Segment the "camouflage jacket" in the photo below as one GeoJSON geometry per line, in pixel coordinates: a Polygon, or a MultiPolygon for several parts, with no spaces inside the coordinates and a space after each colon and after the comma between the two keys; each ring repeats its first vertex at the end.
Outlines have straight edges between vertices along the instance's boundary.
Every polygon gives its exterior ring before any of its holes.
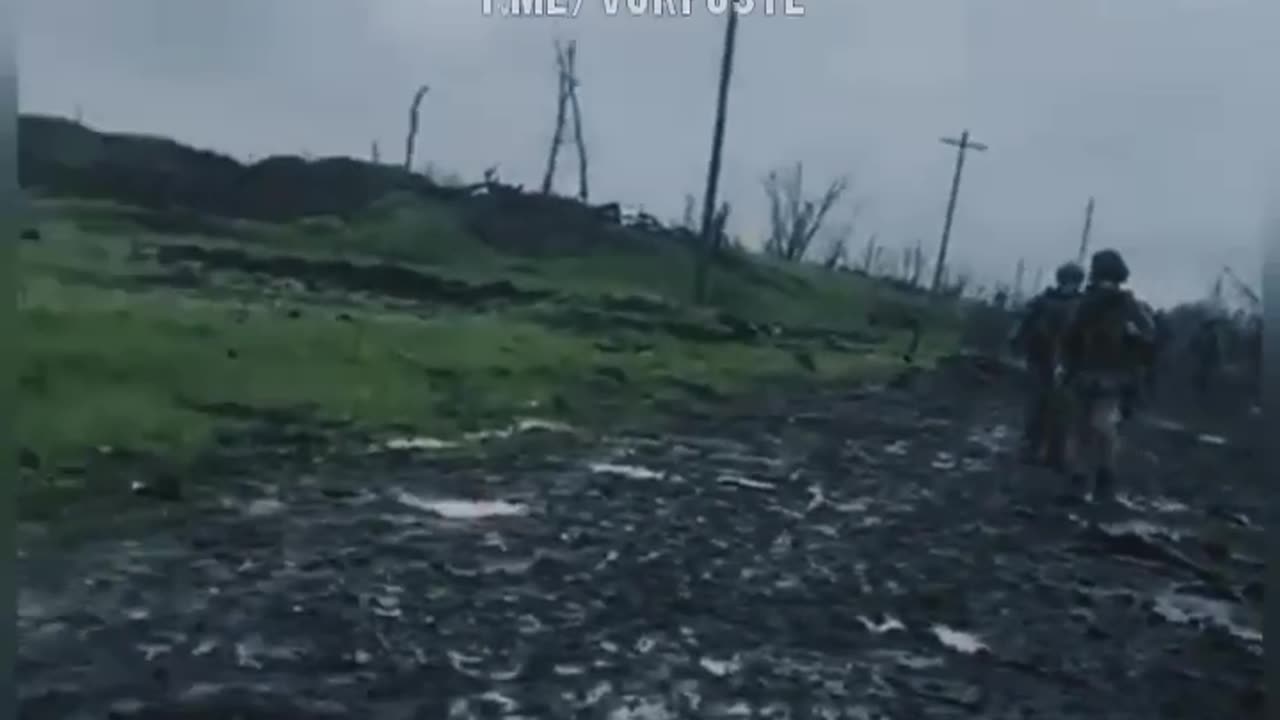
{"type": "Polygon", "coordinates": [[[1152,363],[1156,346],[1156,330],[1153,318],[1129,291],[1109,285],[1095,285],[1088,288],[1082,296],[1064,334],[1062,360],[1068,375],[1098,374],[1115,375],[1137,375],[1152,363]]]}
{"type": "Polygon", "coordinates": [[[1052,287],[1035,296],[1028,304],[1025,311],[1010,338],[1012,345],[1033,360],[1056,360],[1060,352],[1060,347],[1082,294],[1052,287]]]}

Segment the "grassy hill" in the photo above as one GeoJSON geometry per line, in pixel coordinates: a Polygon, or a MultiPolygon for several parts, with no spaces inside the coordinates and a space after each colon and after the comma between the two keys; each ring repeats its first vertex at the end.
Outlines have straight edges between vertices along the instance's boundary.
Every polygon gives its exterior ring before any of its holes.
{"type": "Polygon", "coordinates": [[[952,309],[929,307],[917,297],[853,274],[779,262],[728,248],[716,258],[708,304],[690,306],[694,248],[687,232],[628,226],[580,204],[493,187],[490,192],[439,187],[394,169],[346,160],[366,189],[347,197],[319,192],[335,161],[267,160],[293,166],[299,187],[273,195],[273,179],[244,194],[229,178],[255,176],[254,167],[157,139],[103,136],[81,127],[26,120],[21,148],[31,205],[30,230],[20,247],[21,415],[18,437],[28,475],[28,497],[65,497],[95,482],[82,468],[96,456],[132,450],[182,461],[197,458],[230,432],[266,417],[348,425],[363,432],[457,437],[532,416],[601,429],[709,407],[752,389],[792,378],[869,380],[898,371],[912,321],[925,327],[922,362],[954,342],[952,309]],[[274,197],[310,198],[278,212],[269,211],[274,197]],[[220,188],[223,195],[209,198],[201,188],[220,188]]]}

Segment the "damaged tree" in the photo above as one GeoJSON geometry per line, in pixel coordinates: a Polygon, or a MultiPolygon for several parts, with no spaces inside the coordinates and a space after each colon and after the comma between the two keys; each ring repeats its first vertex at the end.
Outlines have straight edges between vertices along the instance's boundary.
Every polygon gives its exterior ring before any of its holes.
{"type": "Polygon", "coordinates": [[[818,200],[805,198],[803,184],[803,164],[798,162],[784,175],[775,170],[769,173],[764,182],[764,188],[769,200],[770,212],[770,231],[764,249],[767,254],[789,261],[800,261],[805,257],[832,207],[841,199],[848,189],[848,179],[843,177],[832,181],[818,200]]]}
{"type": "Polygon", "coordinates": [[[918,239],[911,255],[912,259],[912,267],[910,275],[909,282],[912,287],[919,287],[922,278],[925,270],[926,262],[922,241],[918,239]]]}
{"type": "Polygon", "coordinates": [[[685,202],[681,222],[682,227],[689,230],[696,230],[696,199],[693,194],[689,193],[685,195],[685,202]]]}
{"type": "Polygon", "coordinates": [[[428,86],[422,85],[415,92],[412,99],[409,112],[409,126],[406,138],[406,146],[404,162],[404,169],[411,172],[419,126],[419,111],[423,99],[429,90],[428,86]]]}
{"type": "Polygon", "coordinates": [[[827,245],[821,265],[826,269],[831,270],[841,269],[847,266],[848,259],[847,234],[841,234],[837,235],[833,235],[827,245]]]}
{"type": "Polygon", "coordinates": [[[565,123],[568,113],[572,114],[575,146],[577,150],[579,182],[578,198],[585,203],[589,196],[588,173],[588,156],[586,150],[582,124],[581,107],[577,93],[579,83],[576,73],[576,40],[563,44],[557,40],[555,46],[558,81],[558,88],[555,124],[545,173],[542,184],[542,194],[550,194],[553,186],[559,152],[564,142],[565,123]]]}
{"type": "Polygon", "coordinates": [[[880,251],[877,241],[877,235],[872,234],[868,239],[863,251],[862,266],[862,271],[869,276],[873,273],[875,263],[880,251]]]}

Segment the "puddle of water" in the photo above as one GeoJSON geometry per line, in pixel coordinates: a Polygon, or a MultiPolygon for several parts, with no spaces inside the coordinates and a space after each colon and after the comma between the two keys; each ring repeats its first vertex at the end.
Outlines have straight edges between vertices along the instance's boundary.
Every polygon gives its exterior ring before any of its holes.
{"type": "Polygon", "coordinates": [[[1174,499],[1159,496],[1146,498],[1121,493],[1117,495],[1117,502],[1128,509],[1138,511],[1150,511],[1161,514],[1174,514],[1188,512],[1190,508],[1186,505],[1174,499]]]}
{"type": "MultiPolygon", "coordinates": [[[[564,433],[573,432],[572,426],[562,422],[537,418],[519,418],[506,427],[469,432],[461,436],[464,442],[480,442],[488,440],[503,439],[526,432],[539,431],[564,433]]],[[[392,438],[370,449],[376,451],[381,449],[400,450],[440,450],[460,447],[463,442],[425,436],[392,438]]]]}
{"type": "Polygon", "coordinates": [[[724,677],[737,673],[741,666],[740,661],[736,658],[721,659],[710,657],[704,657],[699,660],[699,665],[709,673],[717,677],[724,677]]]}
{"type": "Polygon", "coordinates": [[[421,437],[401,437],[389,439],[383,444],[383,448],[394,450],[439,450],[457,447],[460,443],[431,437],[419,436],[421,437]]]}
{"type": "Polygon", "coordinates": [[[996,453],[1004,449],[1011,434],[1008,427],[1002,424],[986,428],[977,428],[972,431],[967,439],[969,443],[977,445],[990,452],[996,453]]]}
{"type": "Polygon", "coordinates": [[[879,650],[871,652],[873,656],[886,659],[902,667],[914,670],[921,670],[940,667],[946,664],[942,658],[934,656],[921,655],[899,650],[879,650]]]}
{"type": "Polygon", "coordinates": [[[1099,528],[1109,535],[1135,535],[1148,540],[1163,538],[1174,541],[1181,541],[1186,535],[1181,531],[1141,519],[1134,519],[1100,524],[1099,528]]]}
{"type": "Polygon", "coordinates": [[[947,452],[938,452],[935,458],[931,463],[931,467],[938,470],[949,470],[953,469],[957,466],[957,462],[952,454],[947,452]]]}
{"type": "Polygon", "coordinates": [[[883,450],[886,454],[898,456],[903,456],[907,455],[909,443],[905,440],[898,440],[884,447],[883,450]]]}
{"type": "Polygon", "coordinates": [[[848,501],[837,503],[831,503],[831,507],[838,511],[843,512],[859,513],[867,511],[870,507],[872,503],[872,498],[868,497],[860,497],[848,501]]]}
{"type": "Polygon", "coordinates": [[[862,623],[867,630],[875,634],[882,634],[896,630],[906,630],[905,625],[898,619],[890,615],[886,615],[884,620],[878,623],[864,616],[858,616],[858,620],[862,623]]]}
{"type": "Polygon", "coordinates": [[[930,629],[941,644],[962,654],[971,654],[990,649],[975,635],[967,632],[956,630],[940,624],[935,624],[930,629]]]}
{"type": "Polygon", "coordinates": [[[514,426],[515,432],[526,432],[539,430],[550,432],[573,432],[573,427],[566,423],[557,421],[535,418],[523,418],[517,420],[514,426]]]}
{"type": "Polygon", "coordinates": [[[535,431],[562,433],[570,433],[574,431],[573,426],[562,422],[537,418],[520,418],[507,427],[466,433],[463,437],[466,441],[475,442],[508,438],[518,434],[535,431]]]}
{"type": "Polygon", "coordinates": [[[607,716],[608,720],[673,720],[678,716],[663,699],[652,698],[625,698],[622,706],[612,709],[607,716]]]}
{"type": "Polygon", "coordinates": [[[1248,644],[1260,646],[1263,641],[1263,633],[1247,624],[1242,617],[1242,608],[1228,601],[1172,591],[1158,595],[1153,604],[1153,611],[1169,622],[1179,624],[1201,624],[1217,626],[1248,644]]]}
{"type": "Polygon", "coordinates": [[[1150,417],[1145,420],[1150,425],[1160,429],[1178,432],[1179,431],[1184,431],[1188,428],[1184,424],[1170,419],[1157,417],[1150,417]]]}
{"type": "Polygon", "coordinates": [[[592,463],[587,467],[592,473],[616,475],[638,480],[653,480],[662,479],[666,476],[663,472],[642,466],[611,463],[592,463]]]}
{"type": "Polygon", "coordinates": [[[776,489],[776,486],[770,483],[759,481],[736,475],[722,475],[717,478],[717,483],[728,485],[734,485],[749,489],[771,491],[776,489]]]}
{"type": "Polygon", "coordinates": [[[448,519],[468,520],[495,517],[524,515],[527,511],[527,506],[499,500],[426,499],[405,491],[398,491],[393,498],[398,502],[415,509],[435,514],[448,519]]]}
{"type": "Polygon", "coordinates": [[[260,498],[252,501],[245,505],[244,510],[245,514],[251,517],[265,517],[278,514],[286,508],[286,504],[278,499],[270,498],[260,498]]]}

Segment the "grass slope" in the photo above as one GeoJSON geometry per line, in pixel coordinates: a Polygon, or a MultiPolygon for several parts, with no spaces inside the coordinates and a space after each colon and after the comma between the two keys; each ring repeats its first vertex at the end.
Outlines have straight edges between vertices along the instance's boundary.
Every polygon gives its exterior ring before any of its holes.
{"type": "MultiPolygon", "coordinates": [[[[287,408],[367,427],[447,435],[499,425],[525,414],[599,426],[655,418],[668,408],[713,400],[787,374],[873,378],[895,369],[905,339],[892,332],[884,347],[854,347],[821,339],[774,342],[682,339],[655,328],[620,323],[605,330],[571,328],[548,320],[571,311],[598,310],[610,318],[605,299],[631,296],[664,319],[711,325],[718,309],[755,322],[830,328],[832,332],[865,330],[868,310],[922,314],[915,302],[852,275],[789,267],[743,256],[715,273],[712,308],[694,309],[683,304],[692,272],[688,253],[677,247],[635,246],[568,256],[519,257],[492,249],[470,236],[448,207],[391,199],[353,220],[311,219],[283,226],[187,216],[171,217],[98,201],[36,200],[33,213],[42,239],[22,243],[19,328],[22,340],[18,442],[43,481],[102,445],[184,458],[196,455],[228,419],[208,409],[227,402],[265,410],[287,408]],[[179,244],[242,248],[254,253],[391,262],[466,281],[508,279],[523,287],[555,290],[552,300],[468,307],[404,301],[293,282],[187,267],[188,284],[173,281],[184,269],[157,265],[153,248],[179,244]]],[[[943,350],[953,335],[945,329],[927,335],[930,347],[943,350]]]]}

